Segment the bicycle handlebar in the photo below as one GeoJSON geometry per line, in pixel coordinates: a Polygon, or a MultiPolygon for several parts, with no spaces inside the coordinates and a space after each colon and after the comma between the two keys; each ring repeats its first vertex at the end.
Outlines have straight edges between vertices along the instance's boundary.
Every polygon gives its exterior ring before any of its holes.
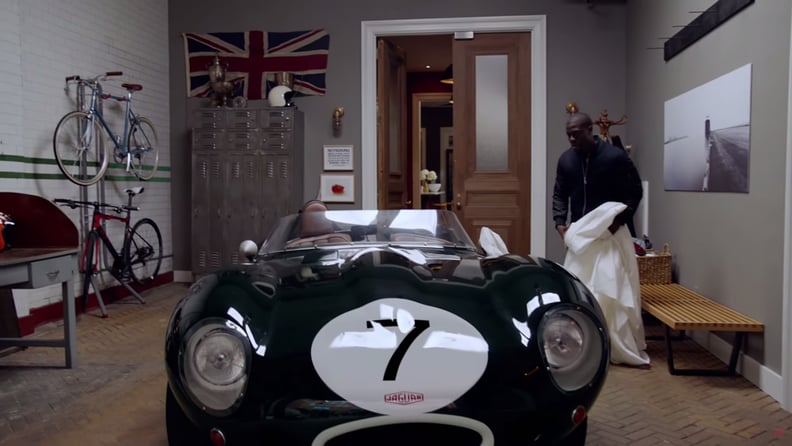
{"type": "Polygon", "coordinates": [[[75,75],[67,76],[65,79],[66,82],[77,81],[89,82],[94,83],[100,80],[104,80],[108,77],[115,76],[119,76],[123,75],[123,71],[109,71],[91,78],[85,79],[79,75],[75,75]]]}
{"type": "Polygon", "coordinates": [[[139,207],[113,205],[96,201],[85,201],[66,199],[61,199],[57,198],[52,201],[61,205],[70,207],[72,209],[79,207],[109,208],[116,213],[120,213],[125,210],[134,211],[140,211],[139,207]]]}

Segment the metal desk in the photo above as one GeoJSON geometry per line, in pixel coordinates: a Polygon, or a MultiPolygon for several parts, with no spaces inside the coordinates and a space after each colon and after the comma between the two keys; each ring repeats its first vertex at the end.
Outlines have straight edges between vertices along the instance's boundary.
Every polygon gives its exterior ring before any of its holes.
{"type": "MultiPolygon", "coordinates": [[[[0,292],[12,301],[10,289],[29,288],[38,288],[51,285],[61,284],[64,325],[64,338],[60,340],[48,340],[13,337],[0,337],[0,347],[13,346],[45,346],[65,348],[66,368],[76,367],[76,337],[75,332],[76,314],[73,290],[74,271],[77,266],[77,256],[80,244],[77,228],[67,215],[53,203],[40,196],[14,192],[0,192],[0,210],[11,216],[16,225],[10,248],[0,253],[0,292]]],[[[15,308],[12,315],[7,315],[11,319],[16,319],[15,308]]],[[[11,336],[19,333],[5,333],[0,336],[11,336]]]]}
{"type": "Polygon", "coordinates": [[[76,316],[73,286],[73,278],[78,248],[14,248],[0,254],[0,289],[38,288],[60,283],[63,301],[64,339],[54,339],[0,338],[0,347],[13,346],[36,346],[59,347],[65,348],[65,364],[67,368],[75,367],[77,362],[76,333],[76,316]]]}

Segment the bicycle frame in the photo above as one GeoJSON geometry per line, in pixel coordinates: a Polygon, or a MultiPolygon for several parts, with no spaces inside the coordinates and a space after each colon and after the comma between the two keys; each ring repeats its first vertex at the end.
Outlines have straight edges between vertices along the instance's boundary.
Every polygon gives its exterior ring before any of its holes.
{"type": "MultiPolygon", "coordinates": [[[[138,119],[131,107],[131,97],[132,93],[128,92],[125,96],[117,96],[98,92],[97,84],[89,81],[81,80],[82,84],[88,86],[91,90],[91,98],[89,108],[85,111],[91,116],[97,118],[107,133],[115,148],[115,153],[126,158],[126,169],[129,170],[132,155],[142,152],[138,149],[130,151],[127,145],[126,135],[128,134],[131,127],[138,119]],[[112,99],[124,103],[124,121],[123,132],[119,134],[115,134],[104,118],[102,113],[98,108],[99,99],[112,99]]],[[[149,145],[151,141],[146,141],[149,145]]]]}
{"type": "Polygon", "coordinates": [[[120,273],[126,268],[125,259],[123,255],[123,249],[130,232],[131,210],[127,209],[125,217],[111,215],[100,211],[96,206],[93,213],[91,229],[89,235],[86,239],[86,244],[83,251],[80,268],[80,272],[99,272],[100,241],[103,243],[113,259],[113,264],[110,268],[113,275],[120,273]],[[121,250],[116,250],[105,229],[101,222],[112,220],[120,221],[124,223],[124,239],[121,250]],[[87,261],[89,250],[93,250],[92,264],[87,266],[87,261]],[[96,234],[99,238],[92,238],[91,234],[96,234]],[[93,240],[93,246],[89,246],[93,240]]]}
{"type": "Polygon", "coordinates": [[[133,197],[143,192],[143,187],[125,189],[129,197],[126,205],[113,205],[96,201],[91,202],[59,198],[53,199],[54,202],[74,209],[92,207],[93,211],[91,226],[84,239],[79,267],[79,271],[83,277],[83,309],[85,309],[89,294],[89,287],[93,286],[102,316],[107,318],[107,312],[100,294],[100,288],[95,279],[100,270],[101,243],[105,246],[113,260],[106,270],[140,302],[146,302],[135,289],[130,286],[128,282],[133,281],[141,286],[146,286],[154,281],[162,260],[162,240],[160,231],[155,222],[149,218],[143,218],[132,224],[131,213],[141,209],[132,205],[133,197]],[[124,224],[123,242],[119,250],[111,240],[103,224],[107,221],[117,221],[124,224]],[[111,212],[118,214],[111,216],[111,212]]]}
{"type": "Polygon", "coordinates": [[[77,96],[79,108],[64,115],[59,121],[53,134],[53,148],[56,162],[64,175],[72,182],[82,186],[88,186],[100,181],[107,171],[110,161],[125,164],[126,172],[131,172],[142,181],[149,180],[155,175],[159,159],[157,133],[151,120],[135,113],[132,106],[132,94],[143,89],[141,84],[124,83],[120,85],[126,90],[126,94],[118,95],[103,93],[102,82],[110,76],[120,76],[121,71],[107,73],[84,80],[79,75],[67,76],[65,89],[68,93],[71,82],[77,84],[77,96]],[[103,99],[112,99],[118,102],[123,102],[123,116],[117,117],[123,120],[122,134],[114,131],[110,124],[115,123],[116,119],[108,120],[101,106],[103,99]],[[109,143],[105,143],[106,138],[112,141],[112,149],[109,143]],[[88,93],[85,88],[90,89],[90,99],[88,93]]]}

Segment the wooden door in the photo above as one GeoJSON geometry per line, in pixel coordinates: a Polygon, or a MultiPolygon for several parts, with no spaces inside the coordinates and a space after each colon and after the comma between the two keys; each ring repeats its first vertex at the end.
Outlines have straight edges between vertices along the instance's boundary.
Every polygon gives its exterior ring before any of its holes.
{"type": "Polygon", "coordinates": [[[377,119],[378,145],[377,149],[378,169],[378,209],[398,209],[412,207],[412,191],[409,185],[411,174],[406,170],[412,168],[408,161],[408,128],[407,124],[406,71],[404,51],[387,41],[379,39],[377,50],[377,119]]]}
{"type": "Polygon", "coordinates": [[[454,89],[454,177],[453,207],[472,239],[478,240],[481,226],[486,226],[498,233],[504,240],[511,253],[530,254],[531,139],[530,108],[531,98],[530,33],[476,34],[472,40],[453,40],[454,89]]]}

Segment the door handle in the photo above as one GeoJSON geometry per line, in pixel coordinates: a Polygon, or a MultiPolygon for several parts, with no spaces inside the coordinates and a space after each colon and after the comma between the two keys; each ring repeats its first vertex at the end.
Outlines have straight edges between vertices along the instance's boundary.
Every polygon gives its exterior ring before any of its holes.
{"type": "Polygon", "coordinates": [[[457,210],[461,210],[462,208],[461,198],[461,194],[458,193],[457,195],[457,199],[455,205],[457,210]]]}
{"type": "Polygon", "coordinates": [[[405,206],[412,206],[412,200],[408,200],[405,202],[405,206]]]}

